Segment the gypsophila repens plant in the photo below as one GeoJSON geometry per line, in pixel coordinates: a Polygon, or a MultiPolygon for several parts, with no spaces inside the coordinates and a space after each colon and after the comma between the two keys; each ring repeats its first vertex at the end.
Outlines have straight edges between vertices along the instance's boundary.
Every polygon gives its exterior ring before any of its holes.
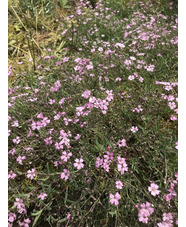
{"type": "MultiPolygon", "coordinates": [[[[38,57],[35,71],[24,72],[25,80],[15,80],[14,86],[8,89],[8,108],[9,168],[8,172],[9,186],[9,203],[8,226],[36,226],[40,227],[55,226],[90,226],[127,227],[150,226],[169,227],[178,225],[177,213],[178,187],[178,170],[177,166],[178,148],[177,128],[178,112],[177,46],[178,40],[177,32],[178,26],[177,5],[175,1],[165,1],[162,5],[158,2],[132,1],[120,2],[99,0],[92,6],[90,1],[77,1],[69,16],[61,18],[59,24],[63,29],[61,36],[65,43],[63,55],[60,57],[55,55],[55,51],[47,46],[43,51],[43,55],[38,57]]],[[[13,67],[9,66],[9,77],[15,76],[13,67]]]]}

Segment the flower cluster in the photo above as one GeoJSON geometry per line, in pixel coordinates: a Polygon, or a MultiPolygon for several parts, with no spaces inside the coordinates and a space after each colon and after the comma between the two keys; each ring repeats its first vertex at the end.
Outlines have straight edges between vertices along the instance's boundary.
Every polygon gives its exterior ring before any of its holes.
{"type": "Polygon", "coordinates": [[[173,227],[173,217],[172,213],[163,213],[163,222],[161,222],[157,223],[158,227],[173,227]]]}
{"type": "Polygon", "coordinates": [[[32,221],[28,218],[23,221],[24,222],[19,223],[19,225],[25,227],[29,227],[29,223],[32,221]]]}
{"type": "Polygon", "coordinates": [[[26,213],[27,212],[25,206],[23,202],[24,201],[18,198],[16,198],[16,202],[14,202],[14,206],[16,206],[18,210],[18,213],[23,214],[21,213],[26,213]]]}
{"type": "Polygon", "coordinates": [[[168,202],[173,199],[173,198],[177,196],[177,194],[175,190],[175,187],[178,183],[178,174],[177,173],[175,174],[176,180],[169,180],[170,186],[169,190],[168,188],[169,193],[164,195],[163,198],[168,202]]]}
{"type": "Polygon", "coordinates": [[[172,115],[170,117],[171,120],[174,121],[178,120],[178,99],[176,95],[175,96],[174,88],[175,90],[178,85],[178,82],[164,82],[156,81],[156,84],[159,85],[163,85],[162,87],[166,92],[167,94],[162,93],[161,96],[162,99],[167,100],[168,104],[168,106],[170,109],[172,113],[172,115]],[[169,93],[172,92],[171,94],[169,93]]]}
{"type": "Polygon", "coordinates": [[[121,158],[120,156],[117,156],[117,163],[115,159],[114,161],[114,156],[113,152],[110,152],[110,147],[107,148],[109,148],[107,152],[106,152],[107,154],[102,157],[104,157],[103,159],[98,156],[96,159],[95,165],[97,169],[98,168],[102,167],[107,172],[109,172],[110,166],[113,162],[116,162],[117,164],[117,169],[121,174],[122,176],[126,170],[127,171],[128,171],[127,162],[126,164],[125,158],[121,158]]]}
{"type": "Polygon", "coordinates": [[[140,208],[138,212],[138,217],[140,222],[144,223],[148,223],[150,215],[153,213],[154,213],[154,208],[151,206],[153,205],[148,202],[145,203],[142,203],[140,206],[140,208]]]}
{"type": "Polygon", "coordinates": [[[11,212],[11,213],[8,214],[8,221],[11,223],[13,223],[16,218],[16,214],[15,214],[11,212]]]}
{"type": "MultiPolygon", "coordinates": [[[[13,82],[8,90],[8,110],[9,168],[8,172],[10,200],[10,205],[8,218],[9,226],[17,225],[27,227],[34,224],[38,220],[36,225],[69,226],[99,226],[104,224],[131,226],[142,225],[173,226],[174,222],[177,199],[177,191],[178,175],[175,174],[176,179],[172,180],[172,169],[176,169],[178,143],[176,134],[177,130],[178,108],[176,68],[177,46],[177,15],[170,15],[176,3],[164,3],[166,7],[162,9],[157,1],[157,11],[155,15],[153,1],[144,3],[140,1],[125,4],[118,1],[92,1],[93,7],[89,1],[79,0],[73,5],[73,10],[69,11],[67,16],[56,14],[54,19],[56,32],[63,41],[58,50],[48,47],[43,50],[43,55],[30,60],[31,67],[13,82]],[[133,212],[136,201],[142,201],[147,197],[151,200],[138,206],[138,214],[133,212]],[[166,174],[164,170],[164,155],[166,155],[166,174]],[[34,214],[39,214],[44,209],[41,216],[33,218],[34,214]],[[168,15],[160,14],[169,10],[168,15]],[[39,76],[31,77],[32,73],[39,76]],[[158,215],[163,213],[163,219],[158,215]],[[117,214],[117,218],[112,216],[117,214]],[[173,82],[164,82],[169,80],[173,82]]],[[[13,72],[14,66],[8,68],[9,80],[14,80],[13,72]]],[[[23,66],[22,62],[18,62],[19,67],[23,66]]]]}

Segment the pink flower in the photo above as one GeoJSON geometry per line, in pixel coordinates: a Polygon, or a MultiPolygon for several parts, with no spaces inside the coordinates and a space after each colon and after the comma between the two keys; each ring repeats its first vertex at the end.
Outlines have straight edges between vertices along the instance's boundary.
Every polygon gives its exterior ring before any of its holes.
{"type": "Polygon", "coordinates": [[[138,131],[138,127],[136,126],[137,127],[132,126],[131,131],[134,133],[138,131]]]}
{"type": "Polygon", "coordinates": [[[118,189],[122,189],[123,187],[123,183],[120,181],[116,181],[116,188],[118,189]]]}
{"type": "Polygon", "coordinates": [[[174,109],[174,111],[178,116],[178,109],[174,109]]]}
{"type": "Polygon", "coordinates": [[[159,194],[161,192],[157,189],[160,187],[156,184],[154,183],[150,183],[152,184],[148,187],[148,191],[151,192],[151,195],[155,196],[159,194]]]}
{"type": "Polygon", "coordinates": [[[69,58],[70,57],[64,57],[63,60],[63,62],[68,62],[69,58]]]}
{"type": "Polygon", "coordinates": [[[35,171],[35,169],[31,169],[33,170],[28,170],[27,173],[27,178],[30,178],[31,180],[36,176],[35,171]]]}
{"type": "Polygon", "coordinates": [[[163,213],[163,222],[158,223],[156,224],[160,227],[172,227],[173,226],[172,222],[173,224],[173,218],[172,213],[163,213]]]}
{"type": "Polygon", "coordinates": [[[134,80],[136,78],[132,75],[131,77],[131,75],[127,78],[130,80],[134,80]]]}
{"type": "Polygon", "coordinates": [[[144,78],[142,77],[140,77],[139,80],[141,83],[143,82],[144,78]]]}
{"type": "Polygon", "coordinates": [[[143,203],[141,204],[140,207],[147,210],[151,215],[154,211],[154,208],[150,207],[153,205],[151,203],[147,202],[145,203],[147,204],[143,203]]]}
{"type": "Polygon", "coordinates": [[[69,139],[66,137],[64,137],[61,141],[61,142],[59,143],[64,144],[67,146],[69,146],[70,139],[69,139]]]}
{"type": "Polygon", "coordinates": [[[18,175],[12,172],[14,171],[11,170],[8,175],[8,179],[16,179],[14,178],[18,175]]]}
{"type": "Polygon", "coordinates": [[[28,132],[27,138],[28,138],[33,135],[33,134],[30,128],[28,128],[29,130],[29,134],[28,132]]]}
{"type": "Polygon", "coordinates": [[[13,213],[9,213],[8,216],[8,218],[9,216],[8,221],[12,223],[13,221],[14,223],[14,219],[16,218],[16,215],[13,213]]]}
{"type": "Polygon", "coordinates": [[[138,214],[139,221],[143,223],[148,223],[148,218],[150,215],[150,213],[145,209],[140,209],[139,213],[138,214]]]}
{"type": "Polygon", "coordinates": [[[19,224],[20,226],[29,227],[29,223],[31,222],[29,218],[28,218],[24,220],[25,221],[19,224]]]}
{"type": "Polygon", "coordinates": [[[62,64],[62,61],[58,61],[60,62],[56,62],[56,66],[58,66],[62,64]]]}
{"type": "Polygon", "coordinates": [[[168,101],[173,101],[175,99],[173,95],[169,95],[168,97],[168,101]]]}
{"type": "Polygon", "coordinates": [[[78,170],[84,167],[83,161],[85,161],[81,158],[79,159],[75,159],[74,168],[75,166],[78,170]]]}
{"type": "Polygon", "coordinates": [[[177,140],[175,148],[178,150],[178,142],[177,140]]]}
{"type": "Polygon", "coordinates": [[[120,156],[117,156],[118,162],[118,166],[117,164],[118,171],[120,171],[122,175],[123,175],[125,171],[128,171],[128,168],[126,163],[125,158],[121,158],[120,156]]]}
{"type": "Polygon", "coordinates": [[[14,202],[14,207],[15,205],[18,209],[22,208],[20,207],[24,205],[23,203],[23,200],[22,200],[18,198],[16,198],[16,202],[14,202]]]}
{"type": "Polygon", "coordinates": [[[14,155],[16,151],[16,149],[14,148],[7,153],[10,154],[14,155]]]}
{"type": "Polygon", "coordinates": [[[126,163],[122,163],[124,164],[118,164],[117,167],[118,167],[118,171],[122,173],[120,174],[123,175],[125,171],[128,171],[128,168],[126,163]]]}
{"type": "Polygon", "coordinates": [[[43,126],[41,122],[39,121],[35,122],[33,121],[31,126],[33,131],[34,130],[36,130],[34,129],[41,130],[39,129],[43,126]]]}
{"type": "Polygon", "coordinates": [[[113,156],[114,156],[113,152],[111,152],[107,151],[107,155],[104,155],[105,162],[106,161],[113,160],[113,156]]]}
{"type": "Polygon", "coordinates": [[[16,206],[18,210],[18,213],[22,213],[20,214],[25,213],[26,213],[25,204],[24,206],[23,200],[22,200],[18,198],[16,198],[16,202],[14,202],[14,206],[16,206]]]}
{"type": "Polygon", "coordinates": [[[146,71],[152,71],[153,73],[155,66],[150,64],[149,66],[145,66],[144,68],[148,70],[146,71]]]}
{"type": "Polygon", "coordinates": [[[10,136],[11,130],[8,130],[8,136],[10,136]]]}
{"type": "Polygon", "coordinates": [[[169,105],[170,109],[175,109],[176,107],[176,106],[175,102],[169,102],[169,105]]]}
{"type": "Polygon", "coordinates": [[[118,192],[115,194],[115,198],[118,200],[122,198],[121,197],[119,193],[118,192]]]}
{"type": "Polygon", "coordinates": [[[96,102],[96,98],[94,97],[90,97],[89,100],[90,103],[95,103],[96,102]]]}
{"type": "Polygon", "coordinates": [[[60,34],[63,35],[67,32],[67,29],[66,29],[60,34]]]}
{"type": "Polygon", "coordinates": [[[97,157],[96,164],[95,162],[96,168],[99,168],[103,163],[103,159],[100,159],[100,157],[97,157]]]}
{"type": "Polygon", "coordinates": [[[82,136],[79,134],[78,134],[74,137],[77,142],[80,138],[82,136]]]}
{"type": "Polygon", "coordinates": [[[70,153],[68,153],[65,151],[61,152],[64,154],[61,156],[61,160],[63,160],[64,162],[68,162],[67,161],[72,155],[71,151],[70,153]]]}
{"type": "Polygon", "coordinates": [[[37,117],[37,118],[41,118],[42,119],[44,117],[42,112],[38,114],[37,117]]]}
{"type": "Polygon", "coordinates": [[[22,160],[25,160],[27,158],[24,156],[20,157],[22,156],[17,156],[19,157],[15,160],[21,165],[23,165],[22,160]]]}
{"type": "Polygon", "coordinates": [[[126,145],[126,140],[124,139],[120,140],[119,140],[117,144],[119,147],[125,147],[126,145]]]}
{"type": "Polygon", "coordinates": [[[18,120],[14,121],[13,122],[12,127],[19,127],[19,125],[18,120]]]}
{"type": "Polygon", "coordinates": [[[47,126],[48,123],[50,123],[50,120],[46,117],[44,117],[42,121],[42,125],[43,127],[47,126]]]}
{"type": "Polygon", "coordinates": [[[171,193],[164,195],[163,197],[167,202],[171,200],[173,197],[171,193]]]}
{"type": "Polygon", "coordinates": [[[61,179],[65,179],[65,182],[69,177],[70,175],[70,171],[69,171],[66,169],[65,168],[61,174],[61,179]]]}
{"type": "Polygon", "coordinates": [[[126,60],[125,59],[124,64],[128,66],[132,64],[131,60],[126,60]]]}
{"type": "Polygon", "coordinates": [[[118,81],[121,81],[121,78],[119,77],[115,79],[116,83],[118,81]]]}
{"type": "Polygon", "coordinates": [[[115,46],[116,48],[121,47],[119,48],[124,48],[126,46],[124,44],[120,43],[116,43],[115,46]]]}
{"type": "Polygon", "coordinates": [[[20,139],[17,135],[16,139],[13,139],[13,142],[17,144],[21,143],[20,142],[20,139]]]}
{"type": "Polygon", "coordinates": [[[176,119],[178,118],[173,115],[171,115],[170,119],[173,121],[178,120],[176,119]]]}
{"type": "Polygon", "coordinates": [[[67,213],[67,220],[70,220],[71,214],[69,213],[67,213]]]}
{"type": "Polygon", "coordinates": [[[55,145],[56,150],[64,149],[63,148],[62,141],[58,142],[60,143],[56,142],[55,145]]]}
{"type": "Polygon", "coordinates": [[[45,139],[44,140],[46,145],[51,145],[53,143],[52,138],[53,137],[49,137],[45,139]]]}
{"type": "Polygon", "coordinates": [[[92,93],[88,90],[87,90],[82,94],[82,98],[83,97],[87,99],[88,99],[91,94],[92,93]]]}
{"type": "Polygon", "coordinates": [[[79,66],[75,66],[74,69],[76,71],[80,71],[82,68],[83,70],[83,68],[79,66]]]}
{"type": "Polygon", "coordinates": [[[61,105],[64,103],[65,99],[66,98],[62,98],[59,102],[60,106],[61,105]]]}
{"type": "Polygon", "coordinates": [[[99,47],[98,50],[99,52],[103,52],[103,48],[101,47],[99,47]]]}
{"type": "Polygon", "coordinates": [[[119,193],[118,192],[114,195],[112,194],[108,195],[110,196],[110,202],[111,204],[115,204],[117,206],[119,204],[118,200],[122,198],[121,197],[119,193]]]}
{"type": "Polygon", "coordinates": [[[107,160],[104,160],[103,166],[102,166],[108,173],[109,171],[109,162],[108,164],[107,160]]]}
{"type": "Polygon", "coordinates": [[[55,101],[55,100],[50,99],[49,102],[50,106],[51,105],[56,102],[55,101]]]}
{"type": "Polygon", "coordinates": [[[12,70],[12,65],[10,65],[8,69],[8,76],[12,76],[13,75],[12,70]]]}
{"type": "Polygon", "coordinates": [[[42,193],[36,198],[41,198],[43,201],[47,195],[46,193],[42,193]]]}
{"type": "Polygon", "coordinates": [[[159,226],[157,227],[171,227],[173,226],[165,222],[160,222],[156,224],[159,226]]]}
{"type": "Polygon", "coordinates": [[[164,89],[168,91],[169,91],[173,89],[171,85],[166,85],[164,89]]]}
{"type": "Polygon", "coordinates": [[[175,176],[176,177],[176,181],[178,181],[178,173],[175,173],[174,177],[175,176]]]}
{"type": "Polygon", "coordinates": [[[163,221],[169,223],[170,225],[173,221],[172,220],[173,218],[172,213],[163,213],[163,221]]]}

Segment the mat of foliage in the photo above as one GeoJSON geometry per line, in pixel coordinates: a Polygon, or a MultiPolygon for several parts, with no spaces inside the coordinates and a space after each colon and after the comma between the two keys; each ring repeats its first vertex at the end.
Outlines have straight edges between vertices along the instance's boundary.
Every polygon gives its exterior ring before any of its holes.
{"type": "MultiPolygon", "coordinates": [[[[177,166],[177,151],[178,147],[177,136],[178,99],[177,94],[177,45],[178,41],[177,32],[178,24],[176,2],[165,1],[163,7],[157,10],[155,2],[138,1],[131,3],[130,12],[126,12],[122,5],[122,1],[98,1],[93,8],[89,1],[77,1],[72,15],[59,18],[58,25],[64,29],[61,35],[65,43],[62,56],[55,56],[53,49],[46,48],[43,55],[37,59],[37,70],[30,70],[19,75],[14,75],[13,67],[9,66],[9,77],[22,78],[15,80],[14,86],[8,89],[9,104],[8,129],[9,141],[9,211],[8,218],[9,226],[37,226],[41,227],[54,226],[114,226],[177,226],[177,185],[178,181],[177,166]]],[[[31,59],[31,68],[34,65],[31,59]]]]}

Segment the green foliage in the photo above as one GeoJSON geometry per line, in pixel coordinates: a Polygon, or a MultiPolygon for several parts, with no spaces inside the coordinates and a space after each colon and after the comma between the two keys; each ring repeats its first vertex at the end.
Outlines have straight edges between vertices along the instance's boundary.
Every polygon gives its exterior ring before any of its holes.
{"type": "MultiPolygon", "coordinates": [[[[22,65],[15,65],[14,73],[12,77],[9,99],[9,114],[11,118],[9,124],[11,131],[9,138],[9,169],[17,174],[14,180],[9,179],[9,210],[17,214],[16,222],[22,222],[27,216],[31,221],[31,226],[73,226],[145,226],[138,219],[138,210],[134,207],[147,201],[154,205],[155,212],[150,218],[148,226],[156,226],[158,222],[162,221],[162,214],[170,212],[174,214],[174,224],[177,211],[177,197],[168,202],[162,197],[167,194],[170,187],[170,181],[175,180],[174,175],[177,171],[177,152],[175,148],[177,139],[177,122],[170,120],[171,115],[175,114],[173,110],[169,108],[167,100],[162,98],[162,94],[173,95],[176,99],[177,91],[176,85],[169,92],[161,85],[156,84],[157,81],[177,82],[177,45],[171,44],[177,35],[177,30],[173,28],[177,17],[176,10],[171,11],[166,1],[160,9],[160,1],[154,2],[154,7],[140,6],[138,1],[105,1],[103,16],[98,9],[98,15],[90,8],[81,9],[84,14],[77,13],[76,8],[71,10],[73,17],[61,18],[53,14],[52,1],[26,1],[19,4],[23,14],[18,13],[19,9],[14,6],[12,10],[11,21],[9,28],[9,48],[10,62],[24,59],[22,65]],[[110,101],[105,115],[99,107],[87,108],[90,112],[84,115],[77,116],[77,107],[88,106],[90,100],[81,96],[87,90],[91,91],[91,95],[100,100],[106,100],[107,95],[106,91],[112,91],[114,99],[110,101]],[[107,151],[108,145],[115,156],[108,172],[102,167],[96,169],[95,164],[97,156],[103,158],[107,151]],[[155,65],[154,71],[148,71],[143,67],[138,69],[136,64],[127,69],[124,61],[135,56],[138,61],[145,61],[144,66],[155,65]],[[60,141],[59,136],[62,129],[67,133],[71,133],[70,140],[70,148],[63,144],[65,149],[59,151],[54,144],[60,141]],[[37,115],[41,113],[51,121],[46,126],[39,129],[32,129],[32,123],[42,121],[37,115]],[[117,156],[124,157],[129,168],[122,176],[117,168],[117,156]],[[14,205],[15,197],[23,200],[28,213],[22,216],[14,205]],[[154,197],[147,191],[151,181],[159,185],[160,195],[154,197]],[[121,194],[118,207],[110,203],[109,195],[117,191],[121,194]],[[85,62],[89,61],[93,64],[93,68],[88,70],[85,66],[80,73],[76,69],[78,57],[82,60],[81,64],[87,66],[85,62]],[[60,163],[63,150],[72,152],[72,157],[66,162],[60,163]],[[84,168],[79,170],[74,165],[75,159],[81,157],[84,161],[84,168]],[[139,82],[137,78],[131,81],[127,78],[135,72],[139,72],[138,79],[141,75],[145,81],[139,82]],[[65,168],[71,172],[69,177],[66,181],[60,177],[65,168]],[[28,179],[27,171],[34,168],[36,173],[33,179],[28,179]],[[151,34],[148,40],[139,39],[138,34],[145,33],[151,34]],[[120,179],[123,183],[123,190],[116,189],[115,182],[120,179]],[[126,138],[126,147],[119,147],[117,141],[126,138]],[[51,136],[53,141],[52,145],[46,145],[45,139],[51,136]],[[137,11],[146,16],[144,20],[132,13],[137,11]],[[57,80],[61,85],[57,91],[52,91],[57,80]],[[22,165],[16,160],[20,156],[26,156],[22,165]],[[151,17],[156,17],[156,22],[149,28],[151,17]],[[99,46],[111,52],[107,54],[98,50],[99,46]],[[12,141],[19,135],[21,143],[16,144],[12,141]],[[138,130],[135,134],[131,130],[131,126],[138,126],[138,130]],[[42,193],[48,194],[44,200],[37,197],[42,193]],[[138,113],[134,111],[140,104],[143,110],[138,113]],[[66,112],[59,119],[55,120],[56,114],[66,112]],[[157,16],[162,12],[168,17],[164,19],[157,16]],[[19,123],[18,127],[11,126],[16,119],[19,123]],[[125,48],[115,47],[121,41],[125,48]],[[43,42],[39,40],[40,35],[46,35],[43,42]],[[133,31],[125,38],[125,31],[133,31]],[[15,154],[11,156],[12,148],[16,149],[15,154]],[[63,104],[59,104],[62,98],[66,99],[63,104]],[[49,104],[50,99],[55,100],[54,104],[49,104]],[[75,139],[77,134],[81,135],[79,140],[75,139]],[[59,24],[54,23],[55,19],[59,19],[59,24]],[[22,58],[19,60],[20,54],[22,48],[22,58]],[[172,31],[161,35],[166,30],[172,31]],[[156,31],[157,38],[152,37],[156,31]],[[40,12],[40,6],[45,7],[40,12]],[[119,77],[122,81],[115,81],[119,77]],[[78,119],[77,124],[72,121],[78,119]],[[36,60],[29,61],[31,57],[36,60]],[[163,42],[170,45],[162,45],[163,42]],[[96,50],[92,51],[94,45],[96,50]],[[155,48],[151,48],[153,43],[155,48]]],[[[70,1],[59,1],[60,6],[64,9],[70,1]]],[[[90,3],[95,7],[95,0],[90,3]]]]}
{"type": "Polygon", "coordinates": [[[68,2],[67,0],[59,0],[60,5],[62,9],[64,9],[68,2]]]}
{"type": "Polygon", "coordinates": [[[36,9],[43,9],[44,13],[47,14],[51,14],[51,12],[55,9],[55,5],[53,1],[51,0],[23,0],[25,1],[19,0],[19,7],[20,7],[22,12],[25,13],[26,13],[28,10],[30,14],[33,18],[35,16],[37,12],[36,13],[36,9]]]}

